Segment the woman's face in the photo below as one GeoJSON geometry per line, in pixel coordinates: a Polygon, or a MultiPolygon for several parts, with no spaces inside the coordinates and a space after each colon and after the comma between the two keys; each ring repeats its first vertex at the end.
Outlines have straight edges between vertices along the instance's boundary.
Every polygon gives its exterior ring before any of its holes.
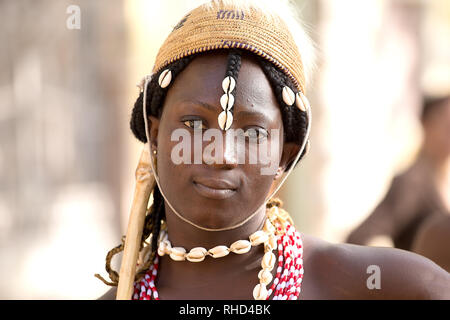
{"type": "Polygon", "coordinates": [[[241,222],[261,206],[268,195],[276,176],[275,172],[268,174],[261,169],[268,167],[267,160],[265,164],[252,160],[264,144],[270,161],[278,171],[286,156],[283,152],[283,127],[280,109],[268,80],[256,61],[250,56],[242,56],[242,64],[237,81],[233,111],[233,123],[227,131],[220,130],[218,116],[223,110],[219,101],[224,93],[222,86],[226,69],[227,54],[217,53],[205,54],[196,58],[172,81],[166,97],[161,119],[151,118],[150,141],[157,146],[157,172],[162,190],[173,207],[184,217],[201,226],[209,228],[222,228],[231,226],[241,222]],[[238,134],[241,140],[234,138],[234,145],[230,142],[233,134],[238,134]],[[215,138],[206,138],[208,130],[215,134],[215,138]],[[185,133],[182,139],[180,133],[185,133]],[[245,157],[241,158],[244,151],[245,157]]]}

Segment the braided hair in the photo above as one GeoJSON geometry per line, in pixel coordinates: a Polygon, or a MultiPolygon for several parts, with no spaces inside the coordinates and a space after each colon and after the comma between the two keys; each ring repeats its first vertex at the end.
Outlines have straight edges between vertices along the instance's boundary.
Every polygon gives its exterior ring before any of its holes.
{"type": "MultiPolygon", "coordinates": [[[[307,114],[295,107],[287,105],[282,98],[282,91],[285,85],[296,93],[296,89],[291,80],[277,67],[262,57],[255,55],[258,62],[269,81],[280,107],[284,130],[284,142],[292,142],[301,146],[307,134],[308,120],[307,114]]],[[[165,208],[163,196],[156,184],[153,191],[153,203],[146,215],[141,243],[141,250],[145,244],[150,246],[150,255],[136,274],[135,281],[139,281],[153,262],[156,255],[158,239],[163,221],[165,221],[165,208]]],[[[161,88],[158,82],[162,70],[153,76],[147,87],[146,104],[146,114],[161,118],[164,102],[168,88],[161,88]]],[[[143,143],[147,143],[143,110],[143,92],[141,92],[134,105],[130,122],[130,128],[136,138],[143,143]]],[[[230,76],[237,80],[241,65],[241,51],[236,48],[229,51],[225,77],[230,76]]],[[[117,286],[119,276],[110,266],[112,257],[124,249],[124,238],[122,244],[109,251],[107,255],[105,268],[112,282],[108,282],[98,274],[94,275],[108,285],[117,286]]],[[[165,69],[170,69],[174,78],[197,56],[191,55],[180,59],[168,65],[165,69]]],[[[268,207],[279,205],[280,201],[276,199],[267,203],[268,207]]],[[[297,165],[292,163],[288,163],[287,170],[292,165],[297,165]]],[[[300,158],[307,152],[305,148],[300,158]]]]}

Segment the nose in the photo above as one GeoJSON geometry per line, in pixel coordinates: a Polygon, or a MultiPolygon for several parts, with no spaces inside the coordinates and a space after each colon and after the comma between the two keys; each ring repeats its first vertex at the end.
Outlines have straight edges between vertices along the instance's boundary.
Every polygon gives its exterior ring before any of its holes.
{"type": "Polygon", "coordinates": [[[238,166],[238,160],[237,149],[238,151],[237,143],[235,140],[235,136],[230,130],[226,130],[221,136],[223,138],[219,141],[215,141],[215,153],[213,157],[209,158],[208,152],[204,153],[204,162],[216,168],[221,169],[226,169],[230,170],[238,166]]]}

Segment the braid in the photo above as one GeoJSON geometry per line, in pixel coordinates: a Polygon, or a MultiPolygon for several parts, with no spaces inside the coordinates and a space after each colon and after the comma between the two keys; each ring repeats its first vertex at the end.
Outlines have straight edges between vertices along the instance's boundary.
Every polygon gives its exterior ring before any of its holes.
{"type": "MultiPolygon", "coordinates": [[[[135,281],[139,281],[153,262],[155,257],[157,244],[157,239],[158,239],[161,226],[161,222],[165,217],[165,210],[164,201],[158,186],[155,186],[153,190],[153,204],[147,212],[144,222],[144,226],[141,241],[141,251],[146,240],[151,234],[151,253],[149,258],[140,269],[142,269],[135,275],[135,281]]],[[[112,282],[107,281],[100,274],[95,274],[95,276],[108,285],[117,287],[119,279],[119,274],[111,268],[111,261],[113,257],[124,249],[124,243],[125,237],[122,238],[122,243],[112,249],[107,254],[105,268],[112,282]]]]}
{"type": "Polygon", "coordinates": [[[154,200],[153,203],[152,210],[146,217],[146,221],[142,238],[142,245],[145,241],[151,234],[150,249],[150,255],[147,261],[144,261],[144,265],[140,266],[140,271],[137,272],[135,279],[135,281],[139,281],[145,274],[148,269],[153,263],[156,256],[157,247],[157,243],[159,236],[161,227],[161,223],[165,216],[165,211],[164,200],[160,191],[156,184],[153,193],[154,200]]]}
{"type": "MultiPolygon", "coordinates": [[[[164,69],[152,76],[151,81],[147,84],[146,105],[146,111],[147,115],[151,115],[159,118],[162,113],[163,103],[169,87],[163,88],[160,87],[158,81],[160,74],[164,69]]],[[[143,111],[143,92],[141,92],[134,105],[130,122],[130,127],[135,137],[140,141],[147,144],[147,136],[145,130],[145,125],[143,111]]],[[[189,63],[196,55],[192,55],[183,58],[167,66],[166,69],[170,69],[172,73],[172,77],[175,78],[189,63]]]]}
{"type": "MultiPolygon", "coordinates": [[[[229,52],[228,59],[226,70],[225,77],[231,76],[237,82],[238,77],[241,65],[241,53],[239,50],[233,49],[229,52]]],[[[236,85],[232,92],[229,92],[234,95],[235,95],[236,88],[237,86],[236,85]]],[[[234,108],[231,108],[230,112],[232,113],[234,112],[234,108]]]]}
{"type": "Polygon", "coordinates": [[[241,52],[238,50],[234,49],[232,50],[231,50],[228,56],[227,68],[226,70],[225,77],[230,76],[234,78],[237,82],[238,75],[241,67],[241,52]]]}
{"type": "MultiPolygon", "coordinates": [[[[300,111],[298,108],[287,105],[282,98],[282,91],[285,86],[290,87],[295,93],[295,88],[289,78],[272,64],[266,60],[258,56],[259,63],[263,71],[271,84],[280,107],[282,116],[284,131],[284,138],[285,142],[293,142],[301,146],[306,136],[307,132],[308,120],[306,112],[300,111]]],[[[305,147],[299,159],[302,159],[306,151],[305,147]]],[[[290,164],[288,164],[289,169],[290,164]]]]}

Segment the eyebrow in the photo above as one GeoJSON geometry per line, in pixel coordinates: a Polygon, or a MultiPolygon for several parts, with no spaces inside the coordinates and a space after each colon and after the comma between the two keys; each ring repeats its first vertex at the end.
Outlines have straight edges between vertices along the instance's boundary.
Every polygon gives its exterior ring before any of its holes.
{"type": "MultiPolygon", "coordinates": [[[[257,118],[268,122],[272,121],[270,120],[272,119],[263,112],[255,111],[242,110],[238,110],[241,108],[237,107],[238,111],[237,112],[233,112],[234,119],[239,120],[237,119],[248,117],[257,118]]],[[[190,103],[196,105],[202,106],[210,111],[217,112],[217,107],[214,106],[202,101],[196,100],[187,100],[189,101],[185,101],[185,103],[190,103]]]]}

